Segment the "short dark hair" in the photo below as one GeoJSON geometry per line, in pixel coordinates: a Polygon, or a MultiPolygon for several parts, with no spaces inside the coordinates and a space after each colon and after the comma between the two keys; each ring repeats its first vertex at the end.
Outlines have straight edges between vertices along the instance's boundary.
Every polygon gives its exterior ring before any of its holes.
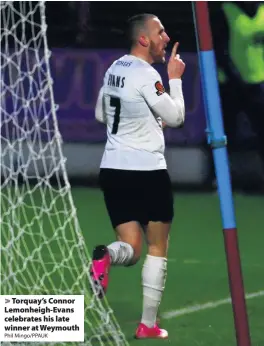
{"type": "Polygon", "coordinates": [[[146,23],[149,19],[156,18],[157,16],[153,14],[146,13],[142,13],[142,14],[135,15],[129,18],[127,22],[127,38],[129,42],[130,47],[131,47],[137,42],[139,31],[144,28],[144,27],[146,23]]]}

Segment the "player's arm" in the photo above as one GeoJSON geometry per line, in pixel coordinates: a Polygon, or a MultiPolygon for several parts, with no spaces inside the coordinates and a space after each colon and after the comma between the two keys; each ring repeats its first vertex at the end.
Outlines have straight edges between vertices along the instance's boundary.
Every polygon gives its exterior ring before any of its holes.
{"type": "Polygon", "coordinates": [[[100,122],[105,124],[106,122],[106,116],[104,110],[103,90],[103,87],[102,87],[99,92],[99,93],[96,104],[95,111],[95,116],[96,120],[100,122]]]}
{"type": "Polygon", "coordinates": [[[168,126],[173,127],[179,127],[183,125],[185,118],[185,108],[183,95],[182,90],[182,81],[179,79],[172,79],[169,81],[170,87],[170,95],[166,93],[164,88],[161,83],[157,78],[160,79],[159,75],[154,72],[152,75],[147,75],[146,77],[147,81],[141,89],[141,93],[151,110],[155,116],[160,117],[164,123],[168,126]]]}
{"type": "Polygon", "coordinates": [[[170,95],[164,92],[161,98],[156,103],[152,105],[151,109],[155,115],[161,117],[165,126],[175,127],[179,127],[183,125],[185,120],[185,107],[183,95],[182,90],[182,83],[180,79],[173,79],[169,81],[170,87],[170,95]]]}
{"type": "Polygon", "coordinates": [[[182,89],[182,84],[181,77],[184,71],[185,65],[178,55],[176,54],[178,45],[178,43],[176,43],[173,48],[170,60],[168,64],[168,72],[170,88],[170,95],[166,93],[164,88],[161,83],[159,73],[148,71],[141,89],[141,93],[155,115],[160,117],[167,126],[174,127],[179,127],[183,125],[185,118],[185,107],[182,89]]]}

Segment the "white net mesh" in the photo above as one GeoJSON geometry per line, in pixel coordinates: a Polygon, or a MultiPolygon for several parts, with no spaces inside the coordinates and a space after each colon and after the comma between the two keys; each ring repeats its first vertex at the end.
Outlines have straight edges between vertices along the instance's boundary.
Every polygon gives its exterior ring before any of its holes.
{"type": "Polygon", "coordinates": [[[49,67],[50,52],[47,47],[45,13],[45,2],[12,1],[6,2],[1,1],[1,164],[1,294],[85,294],[85,345],[128,345],[106,300],[98,300],[96,296],[90,293],[89,272],[90,259],[78,221],[65,168],[65,159],[62,153],[60,135],[56,119],[56,107],[54,102],[52,84],[49,67]]]}

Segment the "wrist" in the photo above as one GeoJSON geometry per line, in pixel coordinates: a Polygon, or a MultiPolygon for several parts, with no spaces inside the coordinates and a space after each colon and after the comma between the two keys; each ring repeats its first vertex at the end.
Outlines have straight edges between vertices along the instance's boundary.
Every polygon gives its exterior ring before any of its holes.
{"type": "Polygon", "coordinates": [[[181,80],[181,77],[169,77],[169,81],[172,80],[181,80]]]}
{"type": "Polygon", "coordinates": [[[168,79],[170,80],[177,79],[181,79],[181,76],[177,75],[168,75],[168,79]]]}

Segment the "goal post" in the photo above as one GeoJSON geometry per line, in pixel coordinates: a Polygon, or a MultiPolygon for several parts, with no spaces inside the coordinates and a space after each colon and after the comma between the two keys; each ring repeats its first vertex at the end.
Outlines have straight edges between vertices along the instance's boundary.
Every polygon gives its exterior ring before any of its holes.
{"type": "Polygon", "coordinates": [[[233,310],[237,346],[251,346],[249,326],[245,298],[244,286],[238,242],[234,207],[227,151],[227,140],[224,131],[222,116],[221,105],[217,77],[216,63],[215,59],[208,6],[208,1],[193,1],[192,6],[200,68],[207,125],[207,129],[208,143],[212,148],[217,181],[220,206],[222,221],[229,281],[233,310]]]}
{"type": "Polygon", "coordinates": [[[0,1],[1,17],[1,101],[0,109],[1,117],[1,295],[83,294],[85,298],[85,345],[117,345],[124,346],[128,344],[106,299],[100,300],[89,290],[92,285],[89,275],[91,261],[77,216],[66,169],[66,160],[63,154],[61,137],[56,116],[57,107],[54,100],[53,83],[49,63],[51,53],[48,47],[46,31],[45,8],[45,1],[0,1]]]}

